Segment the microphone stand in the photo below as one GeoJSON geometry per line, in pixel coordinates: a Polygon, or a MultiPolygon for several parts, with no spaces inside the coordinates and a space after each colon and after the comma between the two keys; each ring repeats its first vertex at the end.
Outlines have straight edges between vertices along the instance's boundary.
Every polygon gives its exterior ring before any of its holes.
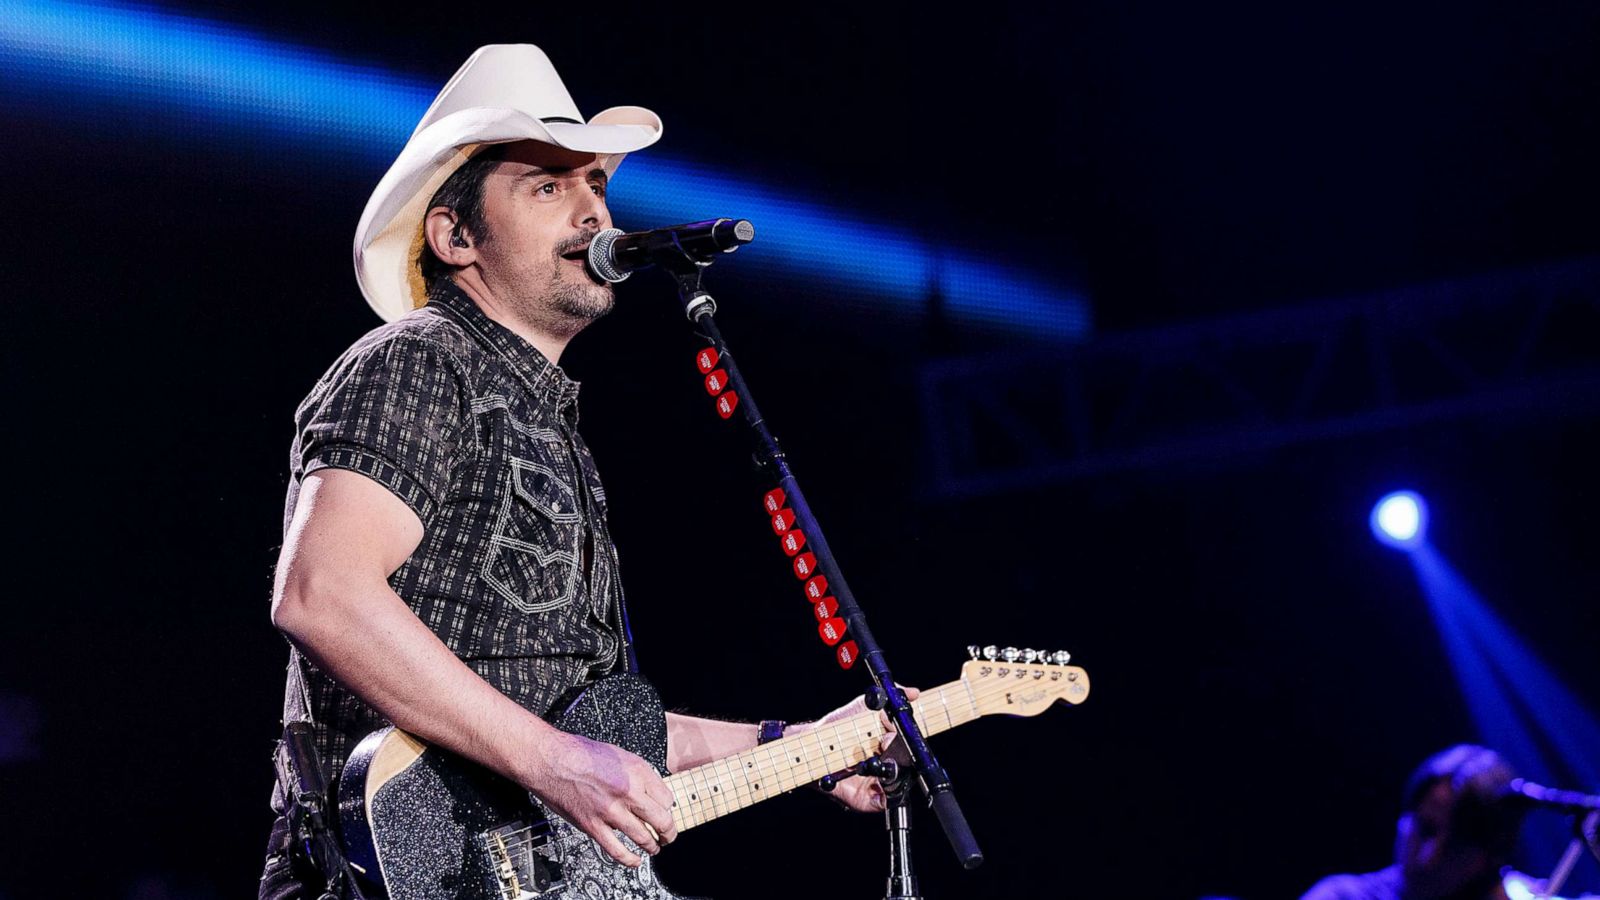
{"type": "MultiPolygon", "coordinates": [[[[807,544],[838,603],[838,615],[845,620],[875,685],[868,695],[875,694],[894,723],[922,789],[962,868],[971,869],[982,863],[983,855],[954,795],[949,774],[937,761],[914,719],[909,700],[896,684],[882,649],[870,631],[864,613],[851,592],[779,444],[771,433],[714,319],[716,303],[702,285],[702,276],[710,260],[697,260],[686,253],[682,257],[657,260],[674,278],[688,318],[718,354],[718,365],[727,371],[729,388],[738,394],[737,411],[759,439],[758,461],[777,480],[795,515],[795,527],[803,531],[807,544]]],[[[888,813],[892,840],[891,866],[903,870],[902,881],[914,892],[914,878],[909,875],[909,816],[904,817],[905,828],[897,833],[892,805],[888,813]]],[[[891,871],[891,900],[912,894],[895,895],[895,871],[891,871]]]]}
{"type": "Polygon", "coordinates": [[[1596,860],[1600,862],[1600,810],[1591,810],[1584,813],[1575,814],[1573,820],[1575,835],[1551,875],[1546,879],[1542,888],[1534,896],[1541,899],[1557,896],[1586,847],[1596,860]]]}
{"type": "Polygon", "coordinates": [[[922,900],[913,868],[910,838],[911,830],[911,812],[908,802],[911,782],[903,778],[884,785],[886,802],[885,816],[889,839],[889,874],[885,900],[922,900]]]}

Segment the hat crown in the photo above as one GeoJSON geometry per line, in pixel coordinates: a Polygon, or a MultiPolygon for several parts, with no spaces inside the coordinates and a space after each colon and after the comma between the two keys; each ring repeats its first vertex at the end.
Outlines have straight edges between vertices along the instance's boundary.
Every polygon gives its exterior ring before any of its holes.
{"type": "Polygon", "coordinates": [[[497,44],[482,46],[467,60],[440,92],[413,132],[413,137],[444,117],[465,109],[486,107],[516,110],[539,120],[558,118],[580,123],[585,121],[546,54],[539,47],[529,44],[497,44]]]}

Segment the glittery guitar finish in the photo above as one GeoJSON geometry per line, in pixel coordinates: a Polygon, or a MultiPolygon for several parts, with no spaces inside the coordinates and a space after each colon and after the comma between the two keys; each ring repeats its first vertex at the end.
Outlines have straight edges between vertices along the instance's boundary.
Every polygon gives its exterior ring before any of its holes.
{"type": "MultiPolygon", "coordinates": [[[[368,735],[355,749],[341,776],[338,792],[341,838],[364,900],[679,900],[657,880],[648,855],[638,869],[618,865],[594,841],[511,782],[391,726],[368,735]]],[[[870,712],[822,725],[675,775],[666,775],[666,718],[655,688],[636,675],[618,673],[586,687],[553,723],[566,731],[629,750],[655,766],[674,795],[673,816],[679,832],[857,765],[878,752],[884,732],[877,713],[870,712]]],[[[1060,698],[1077,705],[1089,695],[1087,672],[1065,665],[1065,656],[1007,649],[1003,656],[986,647],[984,656],[965,664],[961,680],[922,692],[912,711],[925,734],[936,733],[988,714],[1035,715],[1060,698]]],[[[638,847],[619,832],[622,842],[637,853],[638,847]]]]}

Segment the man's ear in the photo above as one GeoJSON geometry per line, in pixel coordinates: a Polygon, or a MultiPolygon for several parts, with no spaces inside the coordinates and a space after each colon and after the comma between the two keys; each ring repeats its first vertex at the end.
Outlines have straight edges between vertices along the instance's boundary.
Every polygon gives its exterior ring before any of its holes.
{"type": "Polygon", "coordinates": [[[456,213],[448,207],[440,206],[429,210],[424,221],[424,236],[431,250],[438,259],[451,266],[462,267],[477,261],[477,254],[471,237],[466,234],[456,213]]]}

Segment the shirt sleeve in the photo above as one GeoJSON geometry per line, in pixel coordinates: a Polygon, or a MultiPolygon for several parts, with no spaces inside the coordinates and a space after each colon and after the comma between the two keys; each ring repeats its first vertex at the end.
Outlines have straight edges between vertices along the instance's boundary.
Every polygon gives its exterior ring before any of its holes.
{"type": "Polygon", "coordinates": [[[470,411],[463,373],[448,350],[415,336],[395,335],[368,346],[357,345],[327,376],[302,408],[297,453],[302,478],[322,468],[352,469],[380,483],[406,503],[427,526],[448,491],[453,470],[460,457],[461,442],[469,436],[470,411]]]}

